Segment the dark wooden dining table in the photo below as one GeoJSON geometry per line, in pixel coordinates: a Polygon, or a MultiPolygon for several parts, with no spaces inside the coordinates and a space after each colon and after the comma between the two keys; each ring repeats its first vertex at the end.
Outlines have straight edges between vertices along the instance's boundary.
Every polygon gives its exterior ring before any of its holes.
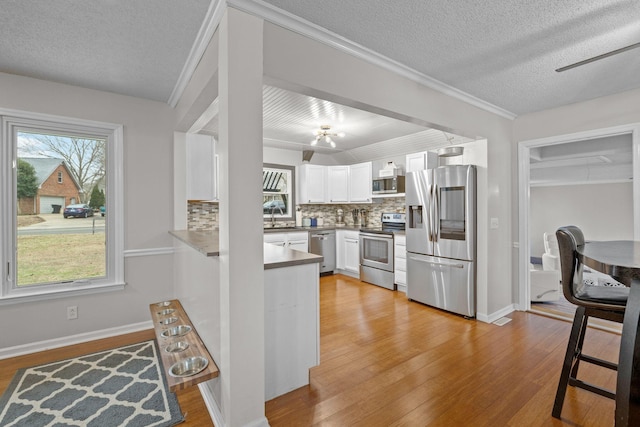
{"type": "Polygon", "coordinates": [[[623,325],[617,374],[615,420],[615,427],[640,426],[640,336],[638,332],[640,323],[640,241],[591,241],[577,247],[577,257],[586,266],[611,276],[618,281],[630,288],[623,325]]]}

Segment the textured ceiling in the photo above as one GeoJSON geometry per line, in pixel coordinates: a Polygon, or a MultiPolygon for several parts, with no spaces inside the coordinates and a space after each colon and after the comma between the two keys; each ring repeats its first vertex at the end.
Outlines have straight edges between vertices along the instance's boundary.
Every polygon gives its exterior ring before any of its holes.
{"type": "MultiPolygon", "coordinates": [[[[517,115],[528,113],[640,87],[640,48],[561,73],[554,72],[557,68],[640,41],[640,0],[572,0],[560,1],[494,0],[482,2],[459,0],[407,0],[400,2],[380,0],[255,0],[260,4],[270,4],[439,81],[517,115]]],[[[90,1],[68,0],[2,0],[0,4],[0,71],[167,102],[171,96],[211,4],[224,0],[112,0],[90,1]]]]}
{"type": "Polygon", "coordinates": [[[0,0],[0,72],[15,74],[154,100],[168,102],[184,66],[210,4],[210,0],[111,0],[89,1],[67,0],[0,0]]]}
{"type": "MultiPolygon", "coordinates": [[[[494,0],[483,2],[456,0],[406,0],[398,3],[385,0],[227,0],[231,4],[270,5],[292,15],[303,23],[311,23],[427,76],[516,115],[537,111],[640,87],[640,48],[561,73],[554,72],[557,68],[640,41],[640,0],[576,0],[556,1],[494,0]]],[[[225,0],[109,0],[91,1],[69,0],[0,0],[0,71],[165,102],[179,92],[181,74],[214,6],[225,0]]],[[[346,132],[333,155],[351,159],[380,158],[387,156],[389,145],[409,150],[435,148],[440,145],[464,142],[462,138],[320,100],[265,87],[265,144],[303,149],[311,138],[311,132],[321,124],[331,124],[336,131],[346,132]]]]}
{"type": "Polygon", "coordinates": [[[559,1],[497,0],[474,2],[462,0],[443,0],[391,2],[387,0],[265,0],[271,4],[444,83],[518,115],[559,106],[640,87],[640,48],[561,73],[554,72],[557,68],[640,41],[640,0],[573,0],[559,1]]]}

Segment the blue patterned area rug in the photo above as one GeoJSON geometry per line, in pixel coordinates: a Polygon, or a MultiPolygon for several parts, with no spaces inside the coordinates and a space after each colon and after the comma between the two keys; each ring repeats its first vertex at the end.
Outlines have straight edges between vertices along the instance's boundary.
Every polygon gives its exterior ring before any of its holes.
{"type": "Polygon", "coordinates": [[[184,421],[175,394],[169,391],[158,355],[158,349],[155,340],[145,342],[57,362],[19,370],[6,391],[0,399],[0,427],[115,427],[172,426],[184,421]]]}

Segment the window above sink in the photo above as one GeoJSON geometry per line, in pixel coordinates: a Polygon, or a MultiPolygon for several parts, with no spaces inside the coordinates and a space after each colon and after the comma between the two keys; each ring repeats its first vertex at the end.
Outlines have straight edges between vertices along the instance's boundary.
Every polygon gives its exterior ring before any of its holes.
{"type": "Polygon", "coordinates": [[[290,221],[295,219],[295,166],[272,164],[263,164],[263,216],[266,221],[272,219],[283,221],[290,221]]]}

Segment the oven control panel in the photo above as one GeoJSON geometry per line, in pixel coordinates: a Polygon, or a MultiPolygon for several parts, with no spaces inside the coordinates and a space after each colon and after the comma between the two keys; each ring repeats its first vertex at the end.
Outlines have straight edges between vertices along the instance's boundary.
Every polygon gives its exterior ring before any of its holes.
{"type": "Polygon", "coordinates": [[[384,223],[400,223],[404,224],[405,222],[406,214],[404,213],[382,213],[381,217],[381,221],[384,223]]]}

